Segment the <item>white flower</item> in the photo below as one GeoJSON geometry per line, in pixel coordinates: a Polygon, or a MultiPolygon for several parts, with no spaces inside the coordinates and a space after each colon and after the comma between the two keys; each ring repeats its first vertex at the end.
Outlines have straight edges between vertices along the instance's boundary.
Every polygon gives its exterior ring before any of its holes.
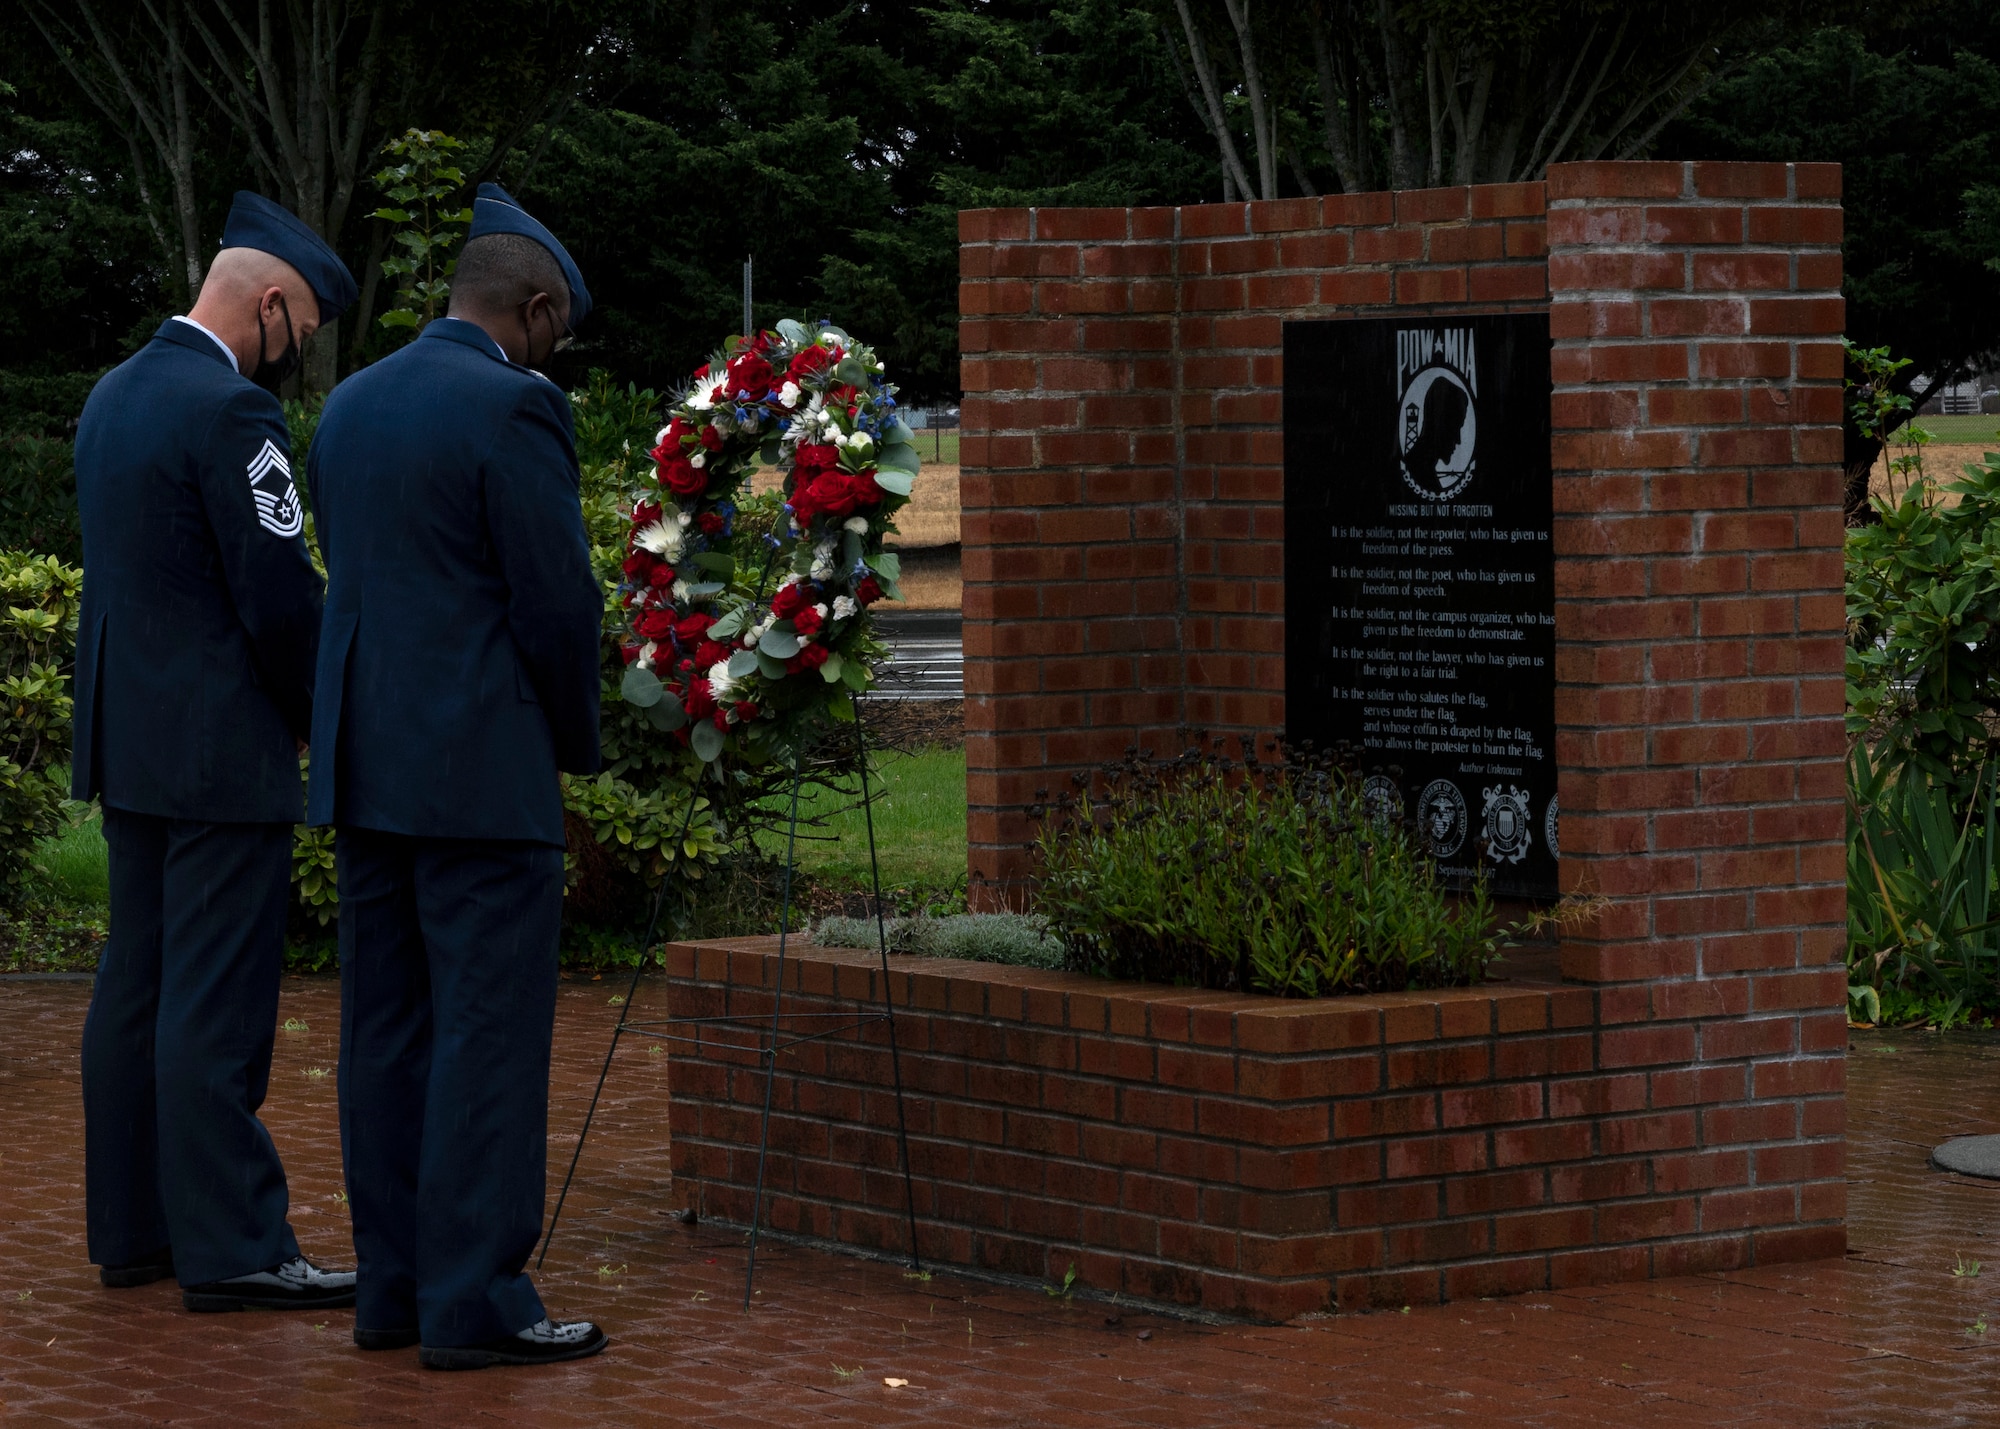
{"type": "Polygon", "coordinates": [[[848,532],[865,535],[870,527],[867,518],[856,516],[851,516],[842,523],[842,529],[848,532]]]}
{"type": "Polygon", "coordinates": [[[731,698],[735,690],[735,681],[729,670],[727,660],[722,660],[712,665],[706,673],[712,695],[718,702],[731,698]]]}
{"type": "Polygon", "coordinates": [[[823,621],[829,616],[829,607],[824,603],[816,604],[814,609],[823,621]]]}
{"type": "Polygon", "coordinates": [[[856,614],[859,607],[854,599],[844,595],[836,597],[832,603],[832,612],[834,619],[843,620],[851,618],[856,614]]]}
{"type": "Polygon", "coordinates": [[[707,460],[706,454],[702,452],[696,452],[689,459],[692,466],[698,469],[704,468],[707,460]]]}
{"type": "MultiPolygon", "coordinates": [[[[634,539],[638,546],[671,563],[678,560],[684,547],[684,538],[680,527],[667,525],[663,522],[654,522],[641,529],[634,539]]],[[[681,520],[684,524],[687,519],[684,515],[681,520]]]]}
{"type": "Polygon", "coordinates": [[[656,433],[655,442],[656,447],[664,443],[669,433],[669,428],[663,427],[656,433]]]}
{"type": "Polygon", "coordinates": [[[778,397],[780,404],[788,409],[796,406],[799,398],[801,389],[796,383],[788,380],[780,390],[778,397]]]}
{"type": "Polygon", "coordinates": [[[858,430],[841,439],[841,444],[858,455],[866,457],[873,449],[873,440],[866,432],[858,430]]]}
{"type": "Polygon", "coordinates": [[[693,517],[689,512],[676,512],[676,522],[679,528],[684,531],[693,525],[693,517]]]}
{"type": "Polygon", "coordinates": [[[637,662],[649,668],[657,650],[656,642],[649,640],[642,645],[637,662]]]}
{"type": "Polygon", "coordinates": [[[691,594],[690,584],[685,579],[677,579],[672,585],[671,590],[674,600],[678,602],[685,602],[691,594]]]}

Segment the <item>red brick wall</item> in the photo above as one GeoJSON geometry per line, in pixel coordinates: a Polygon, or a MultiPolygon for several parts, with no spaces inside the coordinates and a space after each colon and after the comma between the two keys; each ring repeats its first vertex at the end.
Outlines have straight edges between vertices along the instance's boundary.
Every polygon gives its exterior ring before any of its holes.
{"type": "Polygon", "coordinates": [[[1842,843],[1839,174],[1831,165],[1624,163],[1552,167],[1547,183],[1162,210],[991,211],[962,214],[967,704],[970,872],[988,902],[1019,901],[1029,869],[1025,807],[1076,770],[1138,744],[1177,749],[1182,729],[1275,732],[1284,723],[1280,332],[1285,317],[1545,310],[1551,314],[1557,583],[1557,704],[1564,889],[1606,895],[1609,908],[1564,943],[1563,974],[1593,988],[1591,1094],[1652,1153],[1645,1190],[1658,1215],[1718,1262],[1838,1251],[1843,1241],[1844,992],[1842,843]]]}
{"type": "Polygon", "coordinates": [[[1077,769],[1116,758],[1133,742],[1170,753],[1185,729],[1273,732],[1283,727],[1281,325],[1285,317],[1531,311],[1547,308],[1543,185],[1538,183],[1164,209],[975,211],[961,214],[962,471],[970,874],[994,901],[1018,901],[1031,831],[1022,809],[1077,769]]]}
{"type": "MultiPolygon", "coordinates": [[[[1813,1145],[1748,1146],[1783,1138],[1750,1107],[1696,1114],[1702,1072],[1637,1068],[1614,1051],[1619,1032],[1599,1022],[1601,993],[1526,962],[1482,988],[1300,1002],[1110,982],[1066,974],[898,957],[892,969],[920,1251],[925,1260],[1058,1283],[1072,1264],[1086,1289],[1275,1320],[1327,1308],[1384,1307],[1765,1263],[1841,1249],[1837,1207],[1795,1200],[1790,1187],[1814,1174],[1813,1145]]],[[[765,1225],[781,1232],[901,1255],[909,1249],[885,1025],[783,1050],[774,1087],[765,1225]]],[[[765,1080],[754,1033],[700,1026],[698,1042],[671,1042],[671,1137],[675,1201],[740,1226],[751,1221],[765,1080]]],[[[769,1018],[777,971],[775,937],[668,949],[670,1016],[769,1018]]],[[[785,1027],[796,1034],[838,1026],[882,997],[876,955],[792,945],[786,965],[785,1027]]]]}

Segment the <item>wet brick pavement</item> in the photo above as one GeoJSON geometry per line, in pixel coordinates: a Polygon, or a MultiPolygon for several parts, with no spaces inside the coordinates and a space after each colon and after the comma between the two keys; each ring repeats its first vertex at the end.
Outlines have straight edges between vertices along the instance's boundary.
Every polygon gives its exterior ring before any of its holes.
{"type": "MultiPolygon", "coordinates": [[[[554,1313],[601,1317],[614,1339],[604,1357],[567,1367],[445,1375],[420,1371],[413,1351],[364,1355],[350,1345],[351,1314],[186,1316],[171,1284],[106,1292],[84,1260],[76,1053],[88,987],[0,979],[0,1423],[372,1425],[796,1425],[1609,1426],[2000,1425],[2000,1187],[1928,1171],[1927,1148],[1949,1134],[2000,1131],[2000,1039],[1859,1033],[1850,1063],[1854,1247],[1847,1260],[1266,1327],[1196,1325],[1130,1309],[938,1276],[913,1281],[900,1268],[765,1243],[755,1309],[741,1310],[741,1237],[681,1226],[666,1215],[665,1054],[629,1040],[542,1285],[554,1313]],[[1955,1256],[1987,1263],[1985,1274],[1953,1276],[1955,1256]]],[[[310,1254],[348,1262],[334,1114],[337,990],[329,980],[288,981],[280,1014],[306,1027],[281,1034],[267,1117],[291,1171],[296,1229],[310,1254]]],[[[612,1018],[610,982],[567,985],[559,1006],[551,1174],[566,1162],[612,1018]]]]}

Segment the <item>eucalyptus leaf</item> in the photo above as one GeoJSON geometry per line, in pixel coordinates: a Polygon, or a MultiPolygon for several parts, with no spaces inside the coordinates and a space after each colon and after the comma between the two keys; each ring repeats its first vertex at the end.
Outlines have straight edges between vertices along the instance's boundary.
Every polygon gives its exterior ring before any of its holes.
{"type": "Polygon", "coordinates": [[[714,596],[726,589],[726,584],[722,582],[699,582],[690,584],[688,591],[689,599],[700,599],[714,596]]]}
{"type": "Polygon", "coordinates": [[[726,737],[711,721],[705,719],[694,726],[691,735],[691,745],[698,758],[707,763],[715,761],[723,749],[726,737]]]}
{"type": "Polygon", "coordinates": [[[664,732],[674,732],[687,725],[687,716],[679,698],[671,692],[665,692],[662,699],[647,709],[647,717],[654,727],[664,732]]]}
{"type": "Polygon", "coordinates": [[[786,678],[790,674],[785,661],[759,651],[756,656],[757,671],[767,680],[776,681],[786,678]]]}
{"type": "Polygon", "coordinates": [[[746,650],[736,652],[730,656],[727,666],[728,673],[732,679],[741,679],[756,672],[760,666],[755,652],[746,650]]]}
{"type": "Polygon", "coordinates": [[[916,447],[909,445],[882,447],[877,456],[877,466],[914,475],[921,469],[921,459],[916,447]]]}
{"type": "Polygon", "coordinates": [[[913,430],[899,417],[892,419],[882,434],[882,443],[886,445],[907,444],[914,441],[913,430]]]}
{"type": "Polygon", "coordinates": [[[733,557],[725,552],[705,551],[696,553],[693,557],[693,563],[705,570],[711,571],[726,579],[735,573],[735,562],[733,557]]]}
{"type": "Polygon", "coordinates": [[[858,356],[850,352],[836,365],[833,375],[836,382],[857,386],[866,382],[868,375],[867,368],[858,356]]]}
{"type": "Polygon", "coordinates": [[[788,622],[778,622],[759,640],[759,650],[781,660],[788,659],[797,654],[800,647],[799,637],[790,627],[788,622]]]}
{"type": "Polygon", "coordinates": [[[642,708],[650,708],[659,703],[666,692],[662,683],[651,670],[635,663],[626,668],[621,683],[621,695],[629,703],[642,708]]]}
{"type": "Polygon", "coordinates": [[[838,683],[841,678],[843,667],[843,658],[837,651],[830,654],[827,660],[820,668],[820,673],[823,680],[830,684],[838,683]]]}
{"type": "Polygon", "coordinates": [[[740,607],[730,611],[718,619],[709,629],[709,637],[719,642],[730,640],[740,634],[744,627],[746,619],[746,611],[740,607]]]}
{"type": "Polygon", "coordinates": [[[794,318],[780,319],[776,330],[786,342],[799,345],[807,344],[812,341],[812,334],[794,318]]]}
{"type": "Polygon", "coordinates": [[[913,487],[914,472],[898,470],[885,463],[875,474],[875,482],[880,489],[889,494],[900,496],[910,496],[913,487]]]}
{"type": "Polygon", "coordinates": [[[760,445],[759,458],[762,464],[769,467],[777,467],[780,462],[780,437],[772,434],[760,445]]]}

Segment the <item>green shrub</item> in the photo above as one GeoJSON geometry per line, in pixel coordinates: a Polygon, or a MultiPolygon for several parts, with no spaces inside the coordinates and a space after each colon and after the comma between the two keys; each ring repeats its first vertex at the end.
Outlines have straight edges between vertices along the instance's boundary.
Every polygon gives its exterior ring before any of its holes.
{"type": "Polygon", "coordinates": [[[1220,742],[1165,761],[1132,754],[1093,781],[1078,775],[1078,791],[1045,815],[1039,843],[1039,904],[1075,969],[1107,976],[1291,996],[1465,985],[1479,980],[1499,941],[1484,884],[1457,900],[1448,893],[1413,829],[1372,819],[1355,776],[1327,756],[1304,756],[1277,746],[1277,762],[1260,762],[1248,746],[1241,761],[1226,759],[1220,742]]]}
{"type": "MultiPolygon", "coordinates": [[[[1040,915],[1001,913],[887,918],[882,922],[892,952],[1053,969],[1064,965],[1065,951],[1062,942],[1050,932],[1048,919],[1040,915]]],[[[880,946],[877,921],[871,917],[834,916],[823,919],[813,928],[812,941],[819,946],[874,949],[880,946]]]]}
{"type": "Polygon", "coordinates": [[[0,551],[0,904],[18,905],[32,871],[36,847],[64,826],[70,744],[71,695],[69,691],[83,573],[53,557],[0,551]]]}
{"type": "Polygon", "coordinates": [[[1865,1021],[1882,1021],[1904,1000],[1942,1004],[1925,1010],[1926,1019],[1949,1023],[1961,1013],[2000,1008],[2000,811],[1996,790],[2000,769],[1990,763],[1980,772],[1970,800],[1906,763],[1898,773],[1887,759],[1872,759],[1866,743],[1856,742],[1848,761],[1848,948],[1850,1004],[1865,1021]]]}
{"type": "Polygon", "coordinates": [[[73,465],[73,443],[65,438],[13,432],[0,435],[0,551],[51,553],[71,565],[81,562],[81,537],[73,465]]]}

